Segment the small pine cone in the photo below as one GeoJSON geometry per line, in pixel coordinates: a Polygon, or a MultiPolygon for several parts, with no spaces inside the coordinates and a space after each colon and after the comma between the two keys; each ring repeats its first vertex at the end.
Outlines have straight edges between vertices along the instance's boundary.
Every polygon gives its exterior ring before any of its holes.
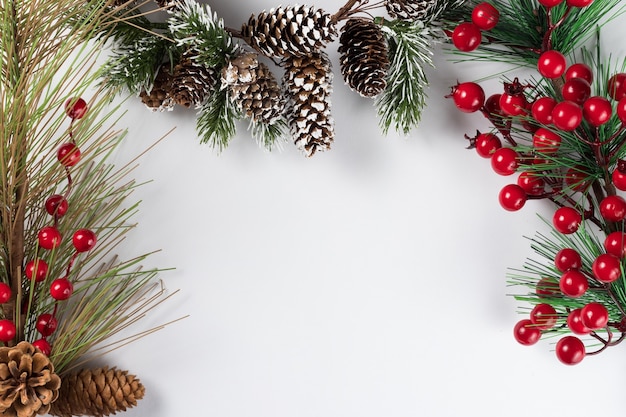
{"type": "Polygon", "coordinates": [[[303,151],[306,156],[310,157],[318,151],[328,150],[334,139],[334,121],[330,112],[330,95],[332,91],[332,76],[330,60],[324,51],[303,57],[294,57],[284,62],[285,67],[284,84],[289,101],[287,116],[291,134],[297,147],[303,151]]]}
{"type": "Polygon", "coordinates": [[[54,373],[53,365],[47,356],[31,344],[23,341],[12,347],[0,347],[0,414],[4,416],[31,417],[37,414],[44,414],[48,413],[51,403],[57,399],[61,382],[60,377],[54,373]]]}
{"type": "Polygon", "coordinates": [[[370,20],[353,18],[349,20],[343,27],[338,51],[341,53],[340,64],[342,74],[346,83],[361,95],[365,97],[375,97],[385,89],[387,72],[389,65],[387,42],[379,25],[370,20]]]}
{"type": "Polygon", "coordinates": [[[145,390],[140,381],[126,371],[118,370],[114,368],[102,367],[104,368],[84,369],[76,373],[72,373],[64,377],[61,386],[58,399],[53,403],[50,414],[54,416],[67,417],[83,415],[101,417],[124,411],[137,405],[137,401],[143,398],[145,390]]]}
{"type": "Polygon", "coordinates": [[[393,19],[410,20],[423,20],[430,14],[433,7],[436,4],[437,0],[386,0],[385,5],[388,13],[393,19]]]}
{"type": "Polygon", "coordinates": [[[202,106],[216,87],[217,75],[213,69],[205,67],[197,62],[193,53],[187,52],[182,57],[179,63],[175,66],[172,78],[172,86],[170,95],[176,103],[185,107],[193,107],[198,108],[202,106]]]}
{"type": "Polygon", "coordinates": [[[155,0],[155,2],[159,8],[163,8],[167,9],[167,11],[171,12],[177,10],[180,0],[155,0]]]}
{"type": "Polygon", "coordinates": [[[222,69],[222,86],[229,88],[231,100],[235,103],[239,110],[256,122],[271,124],[281,117],[285,106],[285,101],[278,83],[268,66],[258,60],[257,54],[241,54],[222,69]]]}
{"type": "Polygon", "coordinates": [[[170,93],[172,81],[172,77],[169,68],[169,64],[164,64],[159,69],[152,86],[149,92],[143,90],[139,95],[145,106],[154,111],[172,110],[175,103],[171,98],[169,93],[170,93]]]}
{"type": "Polygon", "coordinates": [[[247,42],[264,55],[277,58],[289,56],[301,56],[308,55],[318,50],[326,43],[331,41],[336,33],[335,24],[332,20],[332,16],[321,9],[315,10],[312,6],[299,5],[276,8],[250,17],[248,22],[242,26],[242,35],[247,42]]]}

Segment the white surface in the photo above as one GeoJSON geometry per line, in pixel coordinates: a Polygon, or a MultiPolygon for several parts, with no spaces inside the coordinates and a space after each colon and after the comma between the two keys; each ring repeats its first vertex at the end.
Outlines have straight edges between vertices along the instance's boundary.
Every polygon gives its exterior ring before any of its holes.
{"type": "MultiPolygon", "coordinates": [[[[197,141],[193,111],[152,114],[136,101],[128,103],[129,139],[120,151],[120,160],[143,150],[173,126],[179,127],[143,159],[135,177],[140,181],[154,180],[135,193],[142,201],[138,228],[126,243],[129,254],[161,248],[148,265],[177,268],[162,275],[168,288],[182,290],[143,324],[148,327],[190,313],[187,319],[110,355],[107,362],[137,374],[148,389],[145,399],[125,416],[295,417],[531,416],[622,415],[621,399],[626,385],[626,345],[613,348],[572,368],[559,364],[548,340],[526,348],[513,341],[512,326],[521,317],[505,283],[507,268],[520,266],[531,251],[523,237],[543,228],[535,213],[550,211],[542,202],[530,201],[521,213],[507,213],[498,206],[499,188],[515,179],[495,176],[487,161],[466,150],[463,135],[487,126],[480,116],[460,114],[444,96],[455,80],[473,80],[495,71],[480,65],[452,65],[439,53],[437,72],[430,70],[430,99],[421,126],[408,137],[381,137],[372,103],[350,92],[337,75],[333,100],[337,136],[333,149],[307,160],[289,143],[281,153],[260,150],[241,124],[239,135],[221,155],[197,141]]],[[[229,25],[237,26],[251,14],[273,6],[272,2],[221,2],[213,4],[229,25]]],[[[614,23],[605,38],[615,56],[624,56],[623,30],[614,23]]],[[[327,0],[316,4],[332,11],[334,2],[327,0]]]]}

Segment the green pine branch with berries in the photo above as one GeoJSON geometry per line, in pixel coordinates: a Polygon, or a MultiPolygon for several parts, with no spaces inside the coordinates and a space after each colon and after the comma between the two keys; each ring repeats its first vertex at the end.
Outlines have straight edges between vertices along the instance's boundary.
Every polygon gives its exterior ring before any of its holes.
{"type": "Polygon", "coordinates": [[[537,77],[526,81],[514,77],[514,70],[506,74],[514,79],[502,79],[503,90],[487,96],[479,83],[469,81],[456,84],[448,96],[462,112],[480,114],[490,122],[493,130],[465,136],[479,156],[489,160],[493,171],[502,176],[517,176],[516,181],[503,187],[499,194],[499,202],[505,210],[516,211],[526,207],[529,200],[545,200],[554,205],[553,217],[545,221],[550,230],[548,234],[538,232],[530,245],[537,256],[509,274],[509,284],[524,291],[514,297],[527,305],[525,315],[514,327],[513,336],[522,345],[533,345],[543,338],[557,337],[556,356],[563,363],[573,365],[626,339],[626,278],[623,273],[626,254],[626,201],[621,193],[626,190],[626,75],[626,61],[618,64],[602,61],[598,38],[603,24],[623,13],[626,8],[617,1],[569,0],[496,0],[492,2],[470,3],[464,19],[450,34],[457,58],[510,63],[516,67],[531,67],[537,70],[537,77]]]}

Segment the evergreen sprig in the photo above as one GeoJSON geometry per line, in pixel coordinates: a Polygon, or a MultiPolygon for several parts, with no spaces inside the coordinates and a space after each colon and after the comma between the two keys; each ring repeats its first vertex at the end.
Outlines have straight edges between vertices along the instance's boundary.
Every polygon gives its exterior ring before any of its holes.
{"type": "Polygon", "coordinates": [[[208,144],[220,151],[226,148],[236,133],[237,126],[236,122],[241,116],[229,98],[227,89],[221,89],[213,92],[207,101],[199,111],[197,121],[197,129],[201,143],[208,144]]]}

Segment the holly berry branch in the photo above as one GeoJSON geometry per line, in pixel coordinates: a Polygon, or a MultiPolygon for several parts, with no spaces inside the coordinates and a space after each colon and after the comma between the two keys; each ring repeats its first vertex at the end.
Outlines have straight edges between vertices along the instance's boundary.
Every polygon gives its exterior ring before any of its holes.
{"type": "Polygon", "coordinates": [[[391,128],[406,135],[418,125],[425,102],[428,82],[423,68],[432,65],[433,44],[444,39],[448,22],[457,18],[462,0],[349,0],[334,13],[306,5],[279,7],[253,15],[239,28],[229,28],[209,7],[192,0],[156,0],[156,4],[170,13],[166,22],[152,22],[140,12],[109,34],[115,47],[106,74],[105,84],[110,87],[123,87],[133,94],[139,95],[146,106],[154,110],[171,110],[176,106],[198,109],[197,130],[201,141],[220,149],[226,148],[235,134],[238,120],[247,120],[252,134],[262,146],[271,149],[288,136],[307,157],[329,148],[334,140],[334,121],[331,110],[333,74],[327,48],[338,37],[341,75],[348,86],[363,97],[373,99],[384,134],[391,128]],[[281,79],[274,75],[274,68],[283,72],[281,79]]]}
{"type": "Polygon", "coordinates": [[[618,65],[603,61],[598,37],[601,25],[625,11],[618,1],[568,0],[540,0],[536,3],[524,0],[495,0],[490,3],[469,2],[465,21],[458,24],[451,34],[452,43],[462,56],[476,56],[482,59],[535,67],[539,78],[521,82],[518,77],[503,80],[503,90],[487,96],[479,84],[469,81],[453,86],[450,95],[458,109],[464,112],[482,114],[493,127],[492,131],[465,137],[480,156],[490,160],[492,169],[499,175],[510,176],[517,174],[517,182],[504,186],[499,195],[499,201],[504,210],[515,211],[522,209],[529,200],[546,200],[555,205],[554,215],[545,222],[552,228],[549,235],[539,233],[531,241],[531,246],[540,259],[530,259],[519,269],[510,273],[510,284],[525,288],[527,293],[515,296],[518,300],[531,304],[530,314],[514,326],[513,336],[520,344],[533,345],[543,337],[558,336],[555,355],[564,364],[575,364],[626,339],[626,279],[623,272],[626,253],[626,235],[624,228],[626,201],[621,193],[626,190],[626,78],[626,60],[618,65]],[[588,49],[588,41],[595,42],[595,51],[588,49]]]}

